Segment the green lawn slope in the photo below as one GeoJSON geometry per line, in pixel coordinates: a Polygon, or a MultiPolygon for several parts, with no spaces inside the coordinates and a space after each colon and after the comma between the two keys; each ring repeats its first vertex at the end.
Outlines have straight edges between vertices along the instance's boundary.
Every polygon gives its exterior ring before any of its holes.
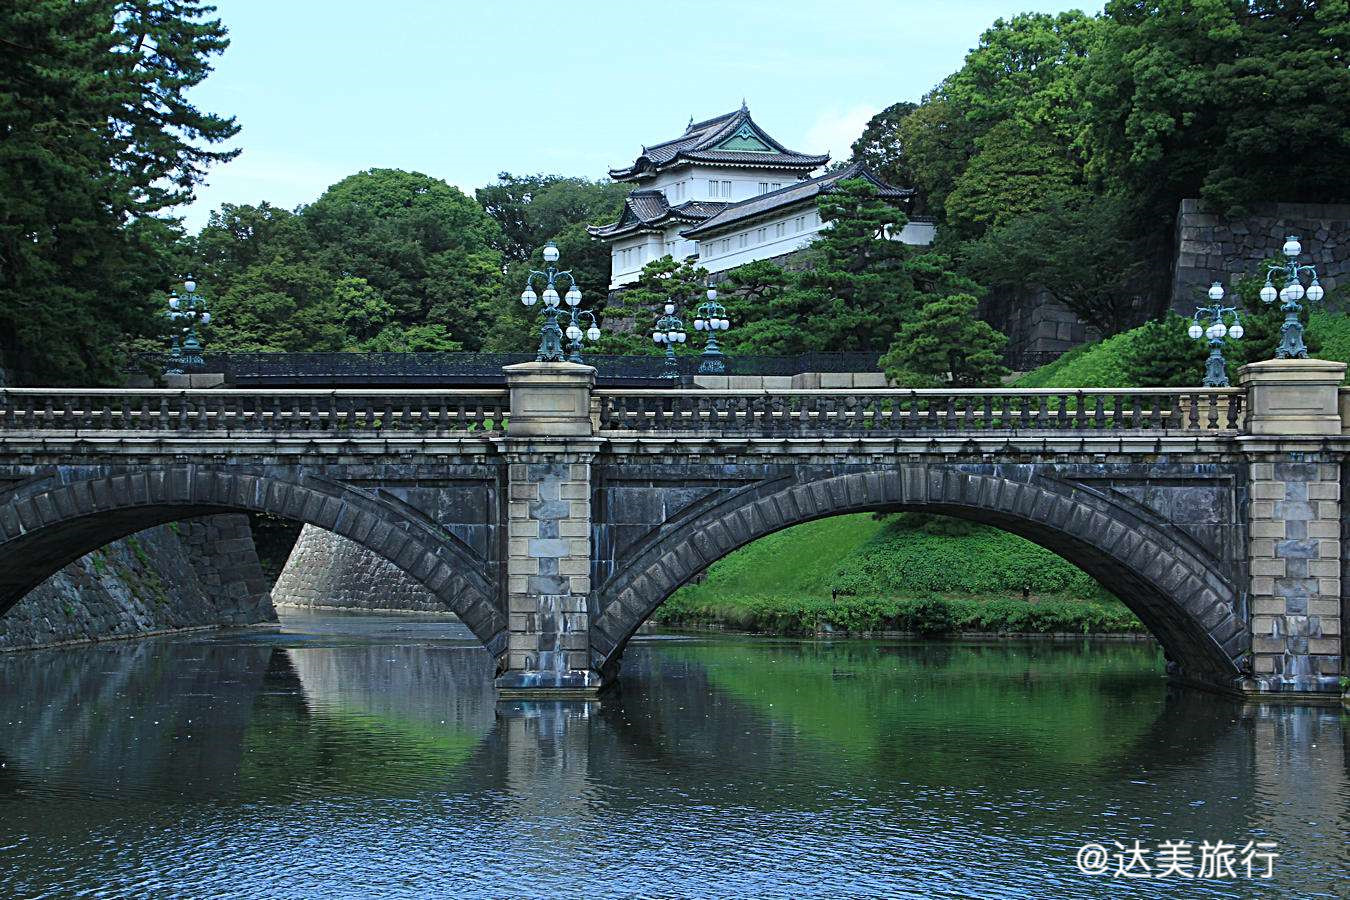
{"type": "Polygon", "coordinates": [[[716,625],[782,634],[810,634],[825,631],[871,632],[891,629],[936,635],[957,632],[1120,632],[1141,630],[1140,624],[1120,603],[1075,566],[1035,544],[998,529],[933,516],[897,515],[880,522],[866,513],[829,518],[789,528],[748,545],[711,566],[704,581],[681,588],[656,612],[655,621],[669,625],[716,625]]]}

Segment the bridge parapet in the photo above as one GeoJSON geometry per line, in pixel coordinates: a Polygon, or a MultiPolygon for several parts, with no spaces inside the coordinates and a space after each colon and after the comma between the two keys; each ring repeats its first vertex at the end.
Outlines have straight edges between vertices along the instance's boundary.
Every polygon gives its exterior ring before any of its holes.
{"type": "Polygon", "coordinates": [[[1093,389],[839,390],[766,391],[714,390],[680,393],[656,390],[602,389],[596,392],[600,433],[632,432],[741,433],[881,436],[912,433],[1131,432],[1205,433],[1239,432],[1245,424],[1245,391],[1238,389],[1093,389]]]}
{"type": "Polygon", "coordinates": [[[188,433],[217,433],[241,438],[297,434],[358,437],[389,434],[442,436],[503,429],[510,409],[506,389],[437,391],[433,390],[381,390],[148,389],[0,388],[0,429],[7,438],[33,434],[98,437],[162,435],[188,433]]]}

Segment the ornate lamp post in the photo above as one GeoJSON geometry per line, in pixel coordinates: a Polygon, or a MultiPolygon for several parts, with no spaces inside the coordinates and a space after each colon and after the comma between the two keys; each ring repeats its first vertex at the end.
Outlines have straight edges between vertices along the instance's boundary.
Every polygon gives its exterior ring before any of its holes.
{"type": "Polygon", "coordinates": [[[541,340],[536,360],[540,362],[566,362],[562,344],[563,332],[558,320],[565,313],[558,306],[564,300],[570,308],[571,316],[568,336],[572,341],[570,361],[581,362],[580,352],[582,332],[578,324],[581,316],[589,316],[591,324],[585,335],[592,340],[598,340],[599,332],[594,315],[588,312],[579,314],[577,309],[583,296],[571,271],[558,271],[555,265],[560,255],[555,243],[549,240],[542,251],[547,266],[544,271],[532,270],[527,277],[527,284],[519,299],[527,307],[533,307],[540,298],[534,288],[536,281],[542,279],[546,285],[542,295],[544,322],[541,329],[541,340]],[[567,279],[568,289],[563,297],[557,291],[559,279],[567,279]]]}
{"type": "Polygon", "coordinates": [[[583,337],[592,342],[598,341],[601,335],[597,319],[591,311],[580,311],[572,305],[570,322],[564,332],[569,341],[569,350],[568,361],[579,364],[584,362],[581,354],[583,337]],[[581,326],[586,320],[590,323],[584,332],[581,326]]]}
{"type": "Polygon", "coordinates": [[[1307,358],[1308,354],[1303,338],[1303,328],[1298,316],[1302,308],[1298,302],[1305,295],[1310,302],[1318,302],[1324,297],[1324,290],[1320,285],[1315,267],[1311,265],[1299,265],[1296,258],[1303,252],[1298,236],[1290,235],[1281,249],[1288,262],[1269,266],[1266,282],[1259,293],[1262,301],[1268,304],[1273,302],[1277,297],[1283,301],[1281,307],[1285,314],[1285,320],[1281,328],[1281,338],[1276,351],[1276,357],[1281,359],[1296,358],[1307,358]],[[1273,282],[1276,273],[1282,274],[1284,285],[1277,291],[1273,282]],[[1306,292],[1301,278],[1306,272],[1311,277],[1306,292]]]}
{"type": "Polygon", "coordinates": [[[715,332],[728,329],[730,325],[725,309],[717,300],[717,290],[709,288],[706,293],[707,300],[698,306],[695,312],[694,329],[706,333],[705,349],[702,353],[698,370],[699,374],[713,374],[718,375],[726,373],[725,359],[716,340],[715,332]]]}
{"type": "Polygon", "coordinates": [[[184,299],[173,293],[168,299],[168,316],[175,324],[186,320],[186,326],[175,328],[169,355],[169,363],[164,375],[183,375],[185,368],[195,368],[203,366],[202,347],[197,331],[198,324],[207,325],[212,320],[205,299],[196,294],[197,284],[190,276],[183,283],[184,299]],[[186,335],[180,346],[178,334],[179,330],[186,335]]]}
{"type": "Polygon", "coordinates": [[[1210,353],[1206,365],[1206,373],[1202,384],[1207,387],[1229,387],[1225,360],[1222,353],[1225,337],[1235,340],[1241,339],[1244,333],[1236,307],[1222,306],[1224,290],[1222,283],[1215,281],[1207,293],[1212,305],[1198,307],[1187,332],[1192,339],[1208,338],[1210,353]],[[1231,315],[1232,324],[1228,324],[1224,319],[1231,315]]]}
{"type": "Polygon", "coordinates": [[[654,342],[658,345],[665,344],[665,360],[662,377],[677,380],[680,376],[674,349],[675,345],[684,343],[687,338],[683,323],[675,314],[675,305],[667,302],[663,309],[663,314],[657,321],[652,336],[654,342]]]}

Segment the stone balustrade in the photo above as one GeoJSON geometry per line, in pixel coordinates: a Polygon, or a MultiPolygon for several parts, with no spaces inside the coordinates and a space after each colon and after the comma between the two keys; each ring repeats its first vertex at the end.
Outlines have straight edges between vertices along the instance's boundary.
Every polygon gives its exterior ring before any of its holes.
{"type": "Polygon", "coordinates": [[[597,390],[600,432],[667,432],[862,433],[873,435],[916,432],[1063,431],[1105,431],[1236,432],[1242,429],[1245,392],[1238,389],[1102,389],[830,390],[770,391],[710,390],[682,393],[658,390],[597,390]]]}
{"type": "Polygon", "coordinates": [[[507,391],[499,389],[442,391],[414,389],[361,390],[159,389],[118,389],[0,388],[0,430],[9,435],[44,432],[87,433],[265,432],[270,433],[322,432],[355,436],[394,433],[444,434],[450,432],[502,430],[508,412],[507,391]]]}

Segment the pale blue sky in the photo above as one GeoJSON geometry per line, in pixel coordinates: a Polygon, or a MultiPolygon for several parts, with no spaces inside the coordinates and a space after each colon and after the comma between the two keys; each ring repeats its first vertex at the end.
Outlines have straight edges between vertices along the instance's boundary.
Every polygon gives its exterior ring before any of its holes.
{"type": "Polygon", "coordinates": [[[244,151],[235,161],[212,170],[194,205],[181,211],[194,232],[219,204],[270,202],[288,208],[311,201],[333,182],[367,167],[397,167],[435,175],[470,192],[503,171],[602,177],[608,167],[632,161],[642,145],[677,136],[691,117],[706,118],[737,108],[744,96],[757,121],[792,149],[841,157],[871,114],[900,99],[915,100],[955,67],[995,18],[1031,10],[1100,9],[1100,4],[1041,0],[840,0],[807,3],[794,0],[689,0],[598,2],[371,0],[218,0],[218,13],[231,31],[232,45],[193,96],[203,109],[236,115],[243,128],[234,143],[244,151]]]}

